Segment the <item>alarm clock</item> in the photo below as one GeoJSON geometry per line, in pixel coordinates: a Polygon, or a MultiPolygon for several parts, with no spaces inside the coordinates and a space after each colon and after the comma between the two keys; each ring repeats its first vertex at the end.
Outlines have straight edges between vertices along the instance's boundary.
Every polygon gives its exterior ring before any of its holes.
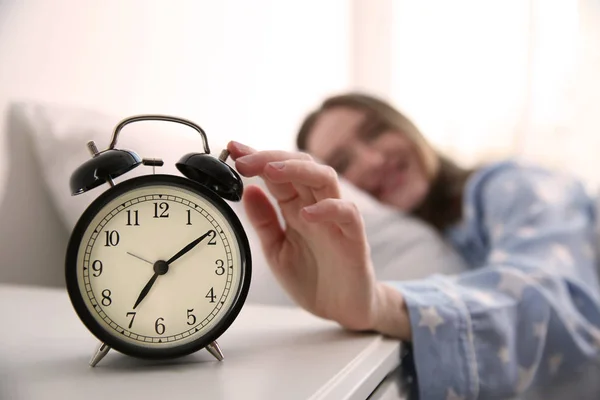
{"type": "Polygon", "coordinates": [[[165,115],[139,115],[122,120],[114,129],[109,147],[99,152],[93,140],[87,143],[92,157],[73,172],[70,178],[71,195],[77,195],[106,184],[111,186],[96,198],[81,215],[71,234],[68,244],[65,266],[66,287],[74,310],[82,322],[100,343],[90,362],[92,368],[112,349],[129,356],[148,359],[166,359],[184,356],[205,348],[219,361],[223,360],[223,354],[216,340],[227,330],[237,317],[247,297],[251,278],[251,253],[248,239],[241,222],[226,201],[240,201],[243,191],[242,179],[226,162],[229,153],[225,149],[218,158],[211,155],[206,133],[200,126],[186,119],[165,115]],[[204,153],[185,154],[175,165],[182,175],[156,174],[156,168],[165,165],[161,159],[141,157],[133,151],[116,148],[119,133],[129,123],[152,120],[179,123],[195,129],[202,137],[204,153]],[[152,167],[152,173],[130,178],[117,183],[115,179],[140,166],[152,167]]]}

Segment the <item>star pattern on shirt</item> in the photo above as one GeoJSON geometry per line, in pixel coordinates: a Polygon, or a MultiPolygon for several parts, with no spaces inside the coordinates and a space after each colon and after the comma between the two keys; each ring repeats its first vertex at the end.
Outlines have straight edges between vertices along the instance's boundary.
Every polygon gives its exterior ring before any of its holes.
{"type": "Polygon", "coordinates": [[[518,369],[518,380],[516,389],[517,393],[521,393],[525,391],[530,385],[532,383],[535,372],[535,366],[534,364],[531,368],[526,368],[519,366],[518,369]]]}
{"type": "Polygon", "coordinates": [[[498,223],[492,227],[492,237],[494,241],[495,241],[499,240],[502,236],[504,232],[504,226],[502,223],[498,223]]]}
{"type": "Polygon", "coordinates": [[[535,323],[533,326],[533,335],[539,339],[541,339],[545,337],[547,330],[547,325],[544,321],[540,323],[535,323]]]}
{"type": "Polygon", "coordinates": [[[494,297],[494,296],[489,293],[479,290],[475,289],[470,292],[472,297],[483,305],[486,306],[492,306],[496,304],[497,304],[497,300],[494,297]]]}
{"type": "Polygon", "coordinates": [[[505,252],[501,250],[494,250],[491,255],[489,260],[493,263],[502,263],[507,260],[508,256],[509,255],[505,252]]]}
{"type": "Polygon", "coordinates": [[[565,266],[570,268],[574,266],[574,259],[570,250],[565,246],[561,244],[554,244],[551,249],[552,254],[560,264],[558,266],[565,266]]]}
{"type": "Polygon", "coordinates": [[[556,353],[551,356],[548,361],[549,372],[551,375],[555,375],[558,371],[559,368],[562,363],[563,359],[563,355],[559,353],[556,353]]]}
{"type": "Polygon", "coordinates": [[[510,362],[510,354],[509,350],[507,346],[502,346],[498,352],[497,354],[499,358],[502,362],[504,364],[506,364],[510,362]]]}
{"type": "Polygon", "coordinates": [[[432,335],[435,335],[436,330],[437,326],[443,324],[444,320],[438,313],[436,307],[430,306],[432,307],[419,308],[419,313],[420,311],[421,318],[418,326],[428,327],[432,335]]]}
{"type": "Polygon", "coordinates": [[[455,392],[453,388],[448,388],[447,393],[446,400],[465,400],[465,397],[461,396],[460,396],[455,392]]]}
{"type": "Polygon", "coordinates": [[[526,226],[519,229],[516,234],[520,237],[523,238],[529,238],[533,237],[537,234],[538,230],[532,227],[526,226]]]}
{"type": "Polygon", "coordinates": [[[534,190],[537,196],[545,202],[548,203],[555,204],[561,202],[564,198],[563,189],[564,191],[562,182],[558,182],[555,180],[540,180],[534,184],[534,190]]]}
{"type": "Polygon", "coordinates": [[[534,282],[536,282],[543,286],[547,286],[551,281],[552,283],[552,279],[548,274],[548,272],[542,269],[539,270],[534,272],[533,272],[528,275],[530,279],[534,282]]]}
{"type": "Polygon", "coordinates": [[[511,295],[518,300],[521,300],[523,291],[527,285],[527,282],[514,271],[500,271],[500,280],[498,284],[498,289],[502,291],[511,295]]]}
{"type": "Polygon", "coordinates": [[[571,315],[565,315],[563,319],[567,328],[570,332],[576,332],[577,328],[578,328],[578,324],[574,317],[571,315]]]}
{"type": "MultiPolygon", "coordinates": [[[[458,274],[459,279],[434,281],[431,286],[439,288],[446,283],[455,290],[440,290],[452,309],[447,309],[438,302],[425,302],[432,297],[426,291],[413,310],[417,317],[416,337],[422,337],[431,346],[439,346],[439,354],[453,358],[465,356],[446,344],[456,339],[456,331],[467,323],[468,327],[462,338],[476,355],[477,365],[472,367],[482,374],[473,386],[483,396],[490,387],[481,383],[490,382],[496,383],[505,391],[525,391],[538,379],[537,374],[556,376],[575,367],[581,358],[597,346],[600,360],[600,335],[593,334],[590,325],[597,322],[598,304],[591,298],[586,298],[588,278],[584,270],[597,256],[591,240],[579,234],[575,235],[565,225],[555,225],[557,216],[566,218],[567,222],[587,217],[577,193],[556,190],[565,186],[562,182],[554,183],[555,175],[538,170],[532,172],[516,170],[513,175],[503,176],[493,185],[486,186],[486,201],[483,205],[476,196],[466,196],[464,206],[465,213],[472,220],[451,238],[473,268],[484,267],[475,274],[458,274]],[[572,343],[585,344],[564,350],[553,340],[555,336],[559,339],[564,336],[572,343]],[[575,286],[571,289],[564,281],[567,274],[580,279],[568,280],[575,286]],[[509,199],[506,195],[511,186],[508,181],[515,183],[516,189],[509,199]],[[506,246],[496,246],[499,235],[507,239],[506,246]],[[481,338],[494,347],[476,346],[481,338]],[[561,196],[563,201],[572,196],[576,201],[560,204],[561,196]],[[485,318],[494,324],[476,325],[485,318]],[[482,237],[481,226],[488,227],[487,233],[482,237]],[[517,304],[515,299],[526,300],[528,304],[517,304]],[[464,301],[452,304],[458,297],[464,301]]],[[[439,399],[455,400],[470,396],[468,389],[472,382],[465,373],[442,379],[437,374],[440,369],[440,359],[423,354],[421,365],[433,374],[424,378],[437,387],[439,399]]]]}

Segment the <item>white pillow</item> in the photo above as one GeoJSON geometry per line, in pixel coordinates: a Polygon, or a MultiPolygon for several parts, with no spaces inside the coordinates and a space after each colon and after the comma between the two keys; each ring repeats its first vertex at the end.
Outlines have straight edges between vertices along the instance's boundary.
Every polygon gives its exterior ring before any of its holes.
{"type": "MultiPolygon", "coordinates": [[[[85,144],[90,140],[94,140],[100,150],[107,148],[115,125],[125,116],[109,116],[98,111],[52,104],[31,102],[17,104],[17,109],[30,126],[26,131],[31,133],[31,137],[47,189],[67,228],[71,230],[84,210],[102,191],[108,189],[106,185],[77,196],[70,196],[69,179],[73,171],[91,157],[85,144]]],[[[341,183],[343,196],[355,202],[363,215],[377,277],[383,280],[399,280],[414,279],[436,273],[452,274],[465,270],[465,263],[437,234],[433,229],[421,222],[382,205],[342,179],[341,183]]],[[[179,124],[152,121],[127,125],[121,132],[117,147],[132,150],[144,158],[162,158],[166,164],[156,172],[180,175],[174,164],[182,155],[195,150],[202,152],[202,141],[198,134],[190,128],[179,124]]],[[[248,302],[291,304],[289,298],[276,282],[267,265],[258,238],[247,218],[242,202],[229,202],[246,229],[253,255],[253,277],[248,302]]],[[[229,140],[220,133],[207,132],[212,154],[218,155],[229,140]]],[[[150,167],[140,166],[116,181],[153,172],[150,167]]],[[[244,185],[256,184],[264,188],[263,180],[244,178],[244,185]]],[[[203,121],[196,121],[201,127],[203,121]]]]}

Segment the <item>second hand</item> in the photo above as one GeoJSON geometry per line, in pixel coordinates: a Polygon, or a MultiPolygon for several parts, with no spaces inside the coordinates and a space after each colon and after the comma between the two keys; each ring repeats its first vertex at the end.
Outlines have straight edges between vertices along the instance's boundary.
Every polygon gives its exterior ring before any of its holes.
{"type": "Polygon", "coordinates": [[[126,253],[134,257],[139,259],[140,260],[152,265],[153,265],[153,263],[141,257],[136,255],[129,252],[126,253]]]}

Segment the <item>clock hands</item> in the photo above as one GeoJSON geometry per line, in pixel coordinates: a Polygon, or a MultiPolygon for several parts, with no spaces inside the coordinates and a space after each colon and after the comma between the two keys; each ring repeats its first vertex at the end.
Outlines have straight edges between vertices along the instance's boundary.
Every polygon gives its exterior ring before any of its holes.
{"type": "MultiPolygon", "coordinates": [[[[133,309],[135,309],[143,299],[144,299],[155,282],[159,274],[161,273],[157,272],[157,268],[155,264],[154,263],[155,266],[154,271],[155,269],[155,273],[147,284],[145,285],[136,301],[134,306],[133,309]]],[[[126,253],[140,260],[150,264],[153,265],[153,263],[141,257],[130,252],[126,253]]],[[[167,268],[168,270],[168,265],[167,268]]]]}
{"type": "MultiPolygon", "coordinates": [[[[152,287],[155,283],[159,275],[163,275],[167,273],[169,269],[170,264],[191,250],[201,242],[201,241],[213,231],[209,231],[204,234],[198,238],[191,242],[178,252],[167,261],[159,260],[153,264],[154,274],[142,290],[135,303],[132,309],[135,309],[147,295],[152,287]]],[[[147,262],[149,262],[143,259],[128,252],[128,254],[147,262]]]]}
{"type": "Polygon", "coordinates": [[[132,252],[128,252],[126,253],[134,257],[139,259],[140,260],[152,265],[153,263],[137,255],[130,253],[132,252]]]}
{"type": "Polygon", "coordinates": [[[136,301],[133,307],[134,310],[146,296],[160,274],[156,272],[154,274],[146,285],[145,285],[136,301]]]}
{"type": "Polygon", "coordinates": [[[190,243],[172,257],[165,263],[170,264],[188,252],[201,242],[201,241],[213,231],[209,230],[204,234],[190,243]]]}

